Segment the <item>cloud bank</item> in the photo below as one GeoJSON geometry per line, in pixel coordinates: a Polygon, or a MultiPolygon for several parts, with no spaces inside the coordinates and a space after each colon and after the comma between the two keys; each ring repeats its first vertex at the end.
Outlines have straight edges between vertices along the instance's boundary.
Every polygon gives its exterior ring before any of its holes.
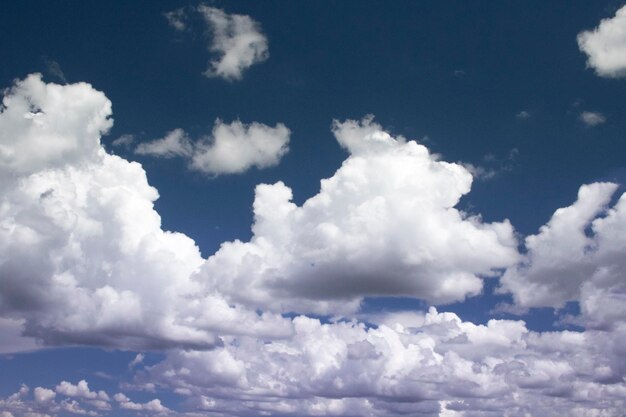
{"type": "MultiPolygon", "coordinates": [[[[48,345],[91,345],[136,350],[167,349],[165,359],[153,365],[124,367],[135,374],[129,387],[167,390],[185,398],[181,413],[157,398],[137,403],[122,391],[112,395],[84,381],[61,381],[54,387],[23,388],[0,400],[0,416],[115,415],[120,411],[142,415],[178,415],[184,413],[249,416],[268,414],[278,416],[524,416],[620,416],[626,404],[626,343],[625,274],[626,197],[613,198],[619,186],[608,182],[584,185],[573,205],[559,209],[538,233],[524,239],[525,251],[520,255],[514,229],[508,221],[488,223],[455,207],[470,190],[473,176],[462,164],[444,162],[417,143],[391,135],[370,118],[333,122],[334,137],[349,155],[332,177],[322,180],[319,192],[300,206],[291,203],[291,190],[281,182],[256,187],[252,240],[227,242],[210,258],[204,260],[192,239],[182,234],[163,230],[153,205],[158,195],[140,164],[106,153],[99,139],[112,126],[110,101],[86,82],[68,85],[47,84],[35,73],[6,90],[0,121],[0,325],[48,345]],[[502,292],[510,294],[517,308],[560,307],[569,302],[579,302],[582,314],[570,319],[584,331],[533,332],[520,320],[495,320],[477,325],[436,309],[369,316],[359,315],[359,304],[364,296],[409,296],[439,305],[479,294],[485,279],[499,279],[502,292]],[[311,312],[327,314],[322,320],[304,315],[311,312]]],[[[189,151],[182,133],[160,147],[193,160],[197,143],[189,151]]],[[[9,345],[19,350],[23,339],[9,345]]]]}

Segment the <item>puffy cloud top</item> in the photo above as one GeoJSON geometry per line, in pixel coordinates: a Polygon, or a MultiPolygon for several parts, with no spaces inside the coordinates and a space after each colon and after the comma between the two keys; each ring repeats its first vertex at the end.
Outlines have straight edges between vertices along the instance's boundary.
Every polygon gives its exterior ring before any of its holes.
{"type": "Polygon", "coordinates": [[[626,76],[626,6],[623,7],[617,11],[615,16],[611,18],[603,19],[600,23],[598,27],[591,31],[586,31],[579,33],[577,38],[579,49],[588,55],[587,65],[595,70],[599,76],[616,78],[626,76]]]}
{"type": "Polygon", "coordinates": [[[175,129],[162,138],[140,144],[134,151],[138,154],[165,158],[180,157],[187,159],[190,168],[210,175],[235,174],[244,172],[255,166],[260,169],[277,165],[289,149],[290,131],[284,124],[279,123],[272,127],[259,123],[244,124],[238,120],[227,124],[218,119],[215,123],[211,136],[202,138],[195,142],[191,141],[183,129],[175,129]]]}
{"type": "Polygon", "coordinates": [[[269,57],[268,44],[267,38],[261,31],[258,23],[248,16],[236,14],[228,14],[220,9],[201,4],[198,8],[213,35],[212,43],[209,48],[212,52],[216,53],[217,57],[209,62],[209,67],[204,74],[209,77],[221,77],[227,80],[238,80],[242,78],[243,71],[256,63],[262,62],[269,57]]]}
{"type": "Polygon", "coordinates": [[[340,144],[352,153],[332,178],[322,180],[320,192],[299,207],[291,202],[291,190],[281,182],[272,185],[262,184],[257,187],[254,208],[253,240],[245,243],[238,241],[224,243],[219,251],[207,261],[202,274],[207,283],[236,300],[278,310],[329,312],[356,308],[360,297],[368,295],[401,295],[417,297],[438,303],[455,301],[480,292],[482,287],[480,275],[491,274],[494,269],[509,266],[517,260],[513,230],[508,221],[488,224],[453,207],[471,188],[472,176],[462,165],[438,161],[425,147],[414,142],[395,139],[369,118],[362,121],[334,122],[333,132],[340,144]]]}

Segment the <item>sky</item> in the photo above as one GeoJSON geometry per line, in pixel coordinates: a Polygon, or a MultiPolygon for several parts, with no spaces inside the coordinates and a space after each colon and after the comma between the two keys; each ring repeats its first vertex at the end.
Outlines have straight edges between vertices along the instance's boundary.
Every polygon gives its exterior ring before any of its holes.
{"type": "Polygon", "coordinates": [[[0,5],[0,87],[0,417],[89,416],[221,416],[623,417],[626,406],[626,118],[626,4],[621,1],[422,1],[45,2],[28,0],[0,5]]]}

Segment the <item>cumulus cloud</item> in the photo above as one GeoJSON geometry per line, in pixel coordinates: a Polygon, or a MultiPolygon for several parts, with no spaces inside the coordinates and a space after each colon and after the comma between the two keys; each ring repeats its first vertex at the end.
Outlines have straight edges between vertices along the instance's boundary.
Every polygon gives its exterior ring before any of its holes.
{"type": "Polygon", "coordinates": [[[333,131],[340,145],[351,154],[332,177],[322,181],[320,192],[299,207],[291,202],[292,191],[283,183],[257,185],[254,206],[253,238],[248,242],[235,241],[223,243],[219,251],[207,260],[201,274],[207,285],[229,295],[231,300],[283,311],[308,309],[318,312],[355,309],[363,296],[398,295],[417,297],[437,303],[450,302],[481,293],[483,276],[494,274],[494,270],[513,264],[517,260],[516,242],[509,222],[489,223],[454,208],[462,196],[470,191],[472,176],[462,165],[440,161],[423,146],[401,138],[394,138],[369,118],[359,121],[334,122],[333,131]]]}
{"type": "Polygon", "coordinates": [[[81,380],[75,385],[69,382],[63,381],[57,385],[55,389],[56,393],[64,395],[70,397],[75,397],[94,400],[97,399],[105,401],[109,401],[109,397],[104,391],[100,391],[96,392],[90,390],[87,381],[81,380]]]}
{"type": "Polygon", "coordinates": [[[202,4],[197,8],[212,33],[212,41],[208,49],[217,56],[209,62],[209,66],[204,74],[208,77],[220,77],[230,81],[242,79],[243,71],[254,64],[264,61],[269,57],[268,40],[261,30],[259,24],[247,15],[229,14],[220,9],[202,4]]]}
{"type": "Polygon", "coordinates": [[[583,111],[580,115],[580,120],[588,126],[593,127],[602,124],[606,123],[606,117],[602,113],[596,112],[587,111],[583,111]]]}
{"type": "Polygon", "coordinates": [[[384,316],[371,328],[357,322],[322,323],[318,320],[300,316],[293,319],[295,333],[291,339],[267,342],[250,337],[226,338],[223,347],[206,352],[170,351],[165,360],[150,368],[148,373],[137,374],[138,380],[149,380],[169,389],[187,393],[189,408],[193,411],[218,411],[229,415],[250,416],[266,413],[276,416],[385,416],[406,415],[509,416],[620,415],[624,403],[626,365],[622,362],[623,348],[618,347],[626,328],[609,334],[601,331],[537,333],[528,330],[522,321],[491,320],[483,326],[463,321],[458,316],[431,308],[428,312],[405,312],[402,320],[384,316]]]}
{"type": "Polygon", "coordinates": [[[280,123],[273,127],[258,123],[244,124],[239,120],[227,124],[218,119],[215,123],[211,137],[203,137],[193,143],[183,129],[176,129],[170,132],[163,138],[139,144],[135,150],[137,154],[166,158],[181,157],[187,159],[190,169],[211,175],[234,174],[244,172],[253,167],[260,169],[277,165],[288,150],[290,131],[284,124],[280,123]]]}
{"type": "Polygon", "coordinates": [[[0,277],[0,315],[23,322],[25,336],[35,337],[49,344],[90,344],[137,349],[184,345],[205,348],[220,343],[215,332],[228,329],[237,332],[258,331],[273,335],[290,333],[289,327],[280,316],[260,313],[228,303],[217,293],[205,290],[190,277],[204,262],[194,241],[182,234],[162,230],[159,216],[152,206],[159,193],[148,184],[145,172],[140,165],[106,153],[100,142],[100,135],[111,127],[111,102],[85,82],[64,86],[44,83],[39,75],[31,75],[6,92],[0,117],[0,277]],[[206,312],[221,312],[220,317],[205,317],[206,312]]]}
{"type": "Polygon", "coordinates": [[[616,12],[615,16],[611,18],[603,19],[595,29],[591,31],[584,31],[578,34],[577,38],[579,49],[588,56],[587,66],[594,69],[598,76],[616,78],[626,76],[626,6],[624,6],[616,12]]]}
{"type": "Polygon", "coordinates": [[[579,301],[585,327],[609,327],[623,323],[626,318],[626,308],[624,303],[626,266],[622,252],[626,246],[626,195],[622,195],[611,208],[610,201],[618,186],[612,183],[596,183],[580,187],[577,201],[569,207],[558,209],[547,224],[541,227],[538,234],[527,237],[525,243],[528,252],[520,264],[508,270],[501,279],[503,290],[511,292],[517,305],[524,307],[563,307],[567,301],[579,301]]]}

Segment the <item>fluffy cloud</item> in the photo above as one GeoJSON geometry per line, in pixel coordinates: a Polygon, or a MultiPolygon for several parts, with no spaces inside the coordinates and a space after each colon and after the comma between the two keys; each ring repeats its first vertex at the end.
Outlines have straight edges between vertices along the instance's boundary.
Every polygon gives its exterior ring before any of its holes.
{"type": "Polygon", "coordinates": [[[96,392],[90,390],[87,381],[81,380],[75,385],[67,381],[63,381],[57,385],[55,389],[56,393],[64,395],[70,397],[75,397],[94,400],[97,399],[105,401],[109,401],[108,395],[103,391],[96,392]]]}
{"type": "Polygon", "coordinates": [[[580,120],[588,126],[592,126],[591,127],[606,123],[606,117],[602,113],[596,112],[587,111],[583,111],[580,115],[580,120]]]}
{"type": "Polygon", "coordinates": [[[162,404],[159,399],[154,399],[145,403],[134,403],[124,394],[118,393],[113,396],[115,403],[111,403],[107,394],[103,391],[90,391],[87,382],[83,380],[76,385],[63,381],[56,387],[56,391],[38,386],[32,392],[25,384],[15,393],[4,399],[0,398],[0,417],[38,417],[64,415],[86,415],[93,416],[110,415],[115,412],[113,406],[129,415],[128,411],[137,415],[172,415],[176,414],[162,404]],[[57,393],[66,397],[59,400],[57,393]]]}
{"type": "Polygon", "coordinates": [[[625,336],[626,328],[610,333],[600,331],[539,333],[529,331],[522,321],[491,320],[483,326],[460,320],[455,314],[438,312],[432,308],[426,313],[406,313],[401,317],[383,317],[371,328],[357,322],[322,323],[318,320],[301,316],[293,319],[296,334],[288,340],[268,342],[248,337],[227,338],[223,347],[206,352],[171,351],[165,360],[137,376],[140,381],[145,379],[189,396],[187,403],[192,410],[222,412],[227,415],[250,416],[266,413],[276,416],[304,416],[327,415],[340,416],[447,415],[466,416],[590,416],[595,415],[618,416],[624,405],[626,367],[622,360],[623,352],[619,340],[625,336]]]}
{"type": "Polygon", "coordinates": [[[213,36],[209,50],[217,55],[216,59],[211,60],[208,68],[204,74],[209,77],[221,77],[229,81],[241,79],[243,71],[256,63],[262,62],[269,57],[268,44],[267,38],[261,31],[258,23],[246,15],[228,14],[220,9],[203,5],[199,5],[198,10],[203,17],[213,36]]]}
{"type": "Polygon", "coordinates": [[[242,173],[253,167],[264,168],[277,165],[282,157],[288,152],[288,145],[290,137],[290,130],[280,122],[274,127],[254,122],[247,125],[238,120],[228,124],[224,123],[218,119],[215,123],[211,136],[202,138],[193,143],[183,129],[176,129],[170,132],[163,138],[140,144],[134,151],[138,154],[165,158],[182,157],[188,160],[190,169],[214,175],[242,173]]]}
{"type": "Polygon", "coordinates": [[[0,117],[0,232],[0,313],[2,317],[23,322],[26,335],[38,338],[49,344],[90,344],[142,349],[146,347],[181,346],[210,347],[220,342],[215,332],[226,331],[245,332],[252,329],[274,335],[290,333],[289,325],[277,315],[263,315],[226,302],[218,293],[204,291],[191,277],[204,261],[193,241],[184,235],[162,230],[153,203],[159,193],[147,183],[145,172],[140,165],[106,153],[99,141],[100,135],[111,126],[111,104],[103,94],[84,83],[63,86],[43,83],[39,75],[31,75],[8,91],[0,117]],[[220,312],[220,317],[207,317],[208,312],[220,312]]]}
{"type": "Polygon", "coordinates": [[[516,305],[524,307],[561,307],[568,301],[579,301],[586,327],[605,327],[625,322],[626,314],[624,304],[626,265],[623,254],[626,247],[626,195],[622,195],[612,208],[607,207],[618,186],[612,183],[595,183],[580,187],[577,201],[569,207],[558,209],[547,224],[541,228],[538,234],[526,237],[527,254],[519,265],[506,271],[501,280],[504,291],[512,292],[516,305]]]}
{"type": "Polygon", "coordinates": [[[615,16],[611,18],[603,19],[600,23],[598,27],[591,31],[586,31],[579,33],[577,38],[579,49],[588,56],[587,65],[595,70],[599,76],[616,78],[626,76],[626,5],[616,12],[615,16]]]}
{"type": "Polygon", "coordinates": [[[208,259],[202,270],[203,281],[210,287],[230,296],[231,300],[278,310],[313,311],[323,313],[354,310],[363,296],[400,295],[422,298],[437,303],[450,302],[481,293],[483,275],[494,275],[494,269],[512,265],[517,260],[516,243],[511,225],[506,221],[499,223],[483,223],[479,216],[471,216],[454,208],[460,198],[470,190],[472,176],[462,165],[440,161],[422,145],[391,136],[369,118],[361,121],[334,122],[333,131],[340,145],[350,152],[350,156],[332,177],[322,181],[320,192],[299,207],[291,202],[291,190],[281,182],[257,186],[254,207],[253,238],[248,242],[235,241],[224,243],[216,254],[208,259]]]}

